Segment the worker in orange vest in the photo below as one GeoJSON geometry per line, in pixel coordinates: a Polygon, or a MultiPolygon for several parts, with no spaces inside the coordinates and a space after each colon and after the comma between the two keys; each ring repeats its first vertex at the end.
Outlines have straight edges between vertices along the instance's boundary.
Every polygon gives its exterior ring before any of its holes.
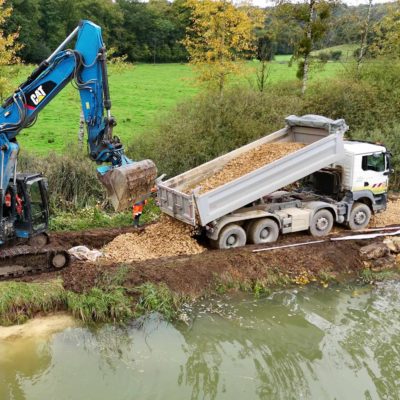
{"type": "MultiPolygon", "coordinates": [[[[16,211],[19,216],[22,216],[23,210],[23,202],[21,197],[17,194],[16,193],[15,200],[15,207],[16,211]]],[[[7,208],[11,208],[12,204],[12,200],[11,193],[9,192],[7,192],[5,196],[5,202],[4,200],[5,205],[7,208]]]]}
{"type": "Polygon", "coordinates": [[[7,192],[4,199],[4,203],[6,207],[11,207],[11,196],[10,192],[7,192]]]}
{"type": "MultiPolygon", "coordinates": [[[[144,207],[147,203],[148,201],[149,200],[145,199],[141,201],[134,203],[133,208],[133,226],[138,229],[141,215],[142,215],[144,207]]],[[[148,196],[149,197],[156,198],[157,196],[157,188],[153,187],[150,192],[148,196]]],[[[156,203],[158,206],[157,202],[156,203]]]]}
{"type": "Polygon", "coordinates": [[[16,195],[15,199],[16,201],[16,211],[19,216],[22,216],[23,212],[23,202],[21,197],[17,194],[16,195]]]}
{"type": "Polygon", "coordinates": [[[133,204],[133,226],[136,228],[140,227],[139,226],[139,221],[141,216],[143,212],[143,209],[145,205],[147,202],[147,200],[143,200],[141,201],[133,204]]]}

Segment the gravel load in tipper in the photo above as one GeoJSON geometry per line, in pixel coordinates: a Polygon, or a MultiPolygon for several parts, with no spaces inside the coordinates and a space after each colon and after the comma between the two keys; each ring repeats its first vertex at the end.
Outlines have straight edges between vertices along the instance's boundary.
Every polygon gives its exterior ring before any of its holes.
{"type": "Polygon", "coordinates": [[[370,227],[380,227],[390,225],[400,225],[400,199],[396,199],[388,202],[388,206],[386,210],[373,216],[371,220],[370,227]]]}
{"type": "Polygon", "coordinates": [[[188,225],[164,215],[157,223],[149,225],[142,232],[134,233],[128,233],[117,236],[114,240],[107,244],[102,250],[106,257],[117,262],[134,261],[138,261],[183,255],[188,255],[197,254],[205,251],[205,248],[199,245],[197,241],[191,237],[192,232],[192,228],[188,225]]]}
{"type": "Polygon", "coordinates": [[[220,170],[215,173],[215,174],[192,186],[184,189],[185,193],[190,193],[194,188],[201,186],[200,193],[205,193],[216,188],[236,179],[261,167],[279,159],[304,147],[306,145],[301,143],[285,142],[279,143],[266,143],[239,156],[231,160],[220,170]]]}

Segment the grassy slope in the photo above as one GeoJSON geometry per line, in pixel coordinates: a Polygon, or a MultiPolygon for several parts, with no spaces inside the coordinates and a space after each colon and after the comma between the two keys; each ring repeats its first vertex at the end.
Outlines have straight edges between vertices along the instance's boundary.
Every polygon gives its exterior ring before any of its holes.
{"type": "MultiPolygon", "coordinates": [[[[178,64],[162,64],[156,65],[141,64],[130,67],[123,72],[116,72],[111,66],[110,71],[110,87],[113,104],[113,113],[119,123],[113,132],[126,142],[139,132],[149,128],[167,111],[180,101],[198,92],[193,80],[194,74],[192,70],[188,65],[178,64]]],[[[63,150],[65,146],[77,140],[80,110],[80,103],[77,91],[69,85],[41,113],[35,126],[24,131],[18,138],[22,148],[34,151],[38,154],[45,154],[53,150],[59,152],[63,150]]],[[[274,82],[295,79],[296,67],[288,68],[285,57],[271,64],[270,82],[274,82]]],[[[334,75],[343,67],[338,63],[328,63],[322,71],[315,71],[313,75],[314,79],[324,79],[334,75]]],[[[248,76],[234,79],[239,81],[254,80],[254,71],[258,62],[249,62],[247,66],[248,76]]],[[[25,79],[31,71],[32,66],[27,66],[21,69],[17,83],[25,79]]]]}

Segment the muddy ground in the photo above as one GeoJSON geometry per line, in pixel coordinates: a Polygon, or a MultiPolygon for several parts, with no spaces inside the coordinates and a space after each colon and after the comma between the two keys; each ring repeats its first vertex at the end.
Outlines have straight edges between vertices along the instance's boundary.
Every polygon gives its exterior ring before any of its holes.
{"type": "MultiPolygon", "coordinates": [[[[267,246],[248,246],[239,249],[221,250],[209,250],[200,254],[126,263],[118,263],[104,260],[94,263],[74,261],[68,268],[58,272],[46,273],[42,275],[22,278],[25,281],[40,281],[53,279],[59,277],[63,280],[65,288],[78,292],[83,292],[99,284],[105,276],[111,276],[123,266],[126,274],[124,286],[134,288],[146,282],[164,283],[174,292],[195,297],[215,288],[220,284],[228,286],[235,283],[271,282],[271,286],[280,281],[306,283],[312,280],[322,281],[327,276],[341,278],[348,276],[356,276],[365,266],[359,255],[359,249],[372,241],[358,241],[328,242],[299,247],[254,253],[253,250],[267,246]]],[[[57,233],[56,240],[66,248],[77,244],[100,248],[106,240],[111,240],[120,233],[134,231],[128,228],[123,230],[94,230],[84,233],[57,233]]],[[[307,234],[293,234],[280,239],[274,246],[316,240],[307,234]]]]}

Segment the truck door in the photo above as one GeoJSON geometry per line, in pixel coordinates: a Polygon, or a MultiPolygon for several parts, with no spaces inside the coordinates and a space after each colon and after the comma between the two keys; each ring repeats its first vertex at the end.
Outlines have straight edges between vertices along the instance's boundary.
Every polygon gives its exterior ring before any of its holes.
{"type": "Polygon", "coordinates": [[[387,192],[388,186],[388,169],[386,153],[381,152],[377,153],[374,153],[362,156],[362,167],[364,183],[365,190],[370,190],[376,195],[381,194],[387,192]]]}

